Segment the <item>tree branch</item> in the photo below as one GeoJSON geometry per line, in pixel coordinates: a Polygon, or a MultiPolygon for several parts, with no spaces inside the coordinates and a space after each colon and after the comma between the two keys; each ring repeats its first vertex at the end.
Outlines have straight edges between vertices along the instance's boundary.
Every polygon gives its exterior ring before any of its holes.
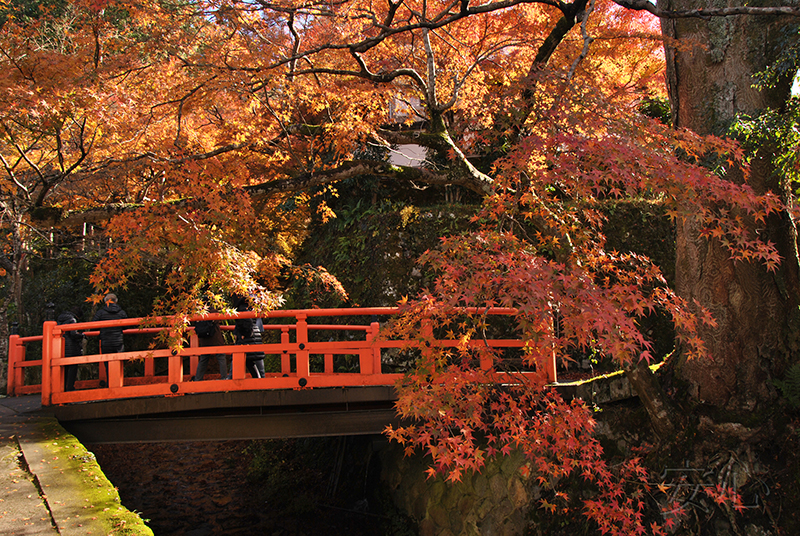
{"type": "Polygon", "coordinates": [[[425,183],[431,185],[458,185],[485,195],[490,189],[490,183],[482,182],[474,176],[464,174],[457,176],[443,174],[428,169],[405,166],[397,166],[383,161],[361,160],[354,160],[345,163],[333,169],[314,172],[287,179],[271,181],[262,184],[245,187],[245,191],[255,194],[268,195],[306,190],[354,177],[369,175],[381,176],[404,181],[425,183]]]}
{"type": "Polygon", "coordinates": [[[697,17],[701,18],[710,17],[723,17],[739,15],[779,15],[800,17],[800,7],[785,6],[767,7],[753,7],[745,6],[718,8],[706,8],[687,10],[663,10],[647,0],[614,0],[614,2],[624,8],[639,11],[643,10],[649,12],[657,17],[670,19],[679,18],[686,18],[697,17]]]}
{"type": "MultiPolygon", "coordinates": [[[[327,43],[283,58],[267,68],[275,68],[294,62],[302,57],[314,55],[324,51],[346,49],[359,53],[363,53],[377,46],[384,41],[393,36],[426,28],[430,30],[438,29],[473,15],[490,13],[520,5],[531,4],[547,5],[563,11],[570,8],[571,4],[566,4],[557,0],[502,0],[470,6],[468,2],[461,2],[460,8],[456,11],[445,9],[435,16],[416,22],[410,22],[394,27],[390,26],[394,19],[397,10],[402,2],[389,2],[390,9],[383,24],[374,25],[379,30],[377,34],[355,43],[327,43]]],[[[256,1],[262,8],[285,13],[292,11],[299,13],[302,9],[294,9],[261,0],[256,1]]]]}

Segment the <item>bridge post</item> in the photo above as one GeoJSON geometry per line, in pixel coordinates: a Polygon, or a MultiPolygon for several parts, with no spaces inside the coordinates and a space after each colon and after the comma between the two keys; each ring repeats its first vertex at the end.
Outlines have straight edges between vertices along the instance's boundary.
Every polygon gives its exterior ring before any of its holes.
{"type": "Polygon", "coordinates": [[[155,375],[155,362],[153,358],[147,355],[144,362],[144,377],[149,378],[153,378],[155,375]]]}
{"type": "Polygon", "coordinates": [[[280,342],[283,349],[281,355],[281,374],[287,374],[291,373],[290,355],[287,348],[290,342],[289,326],[281,326],[281,338],[280,342]]]}
{"type": "Polygon", "coordinates": [[[306,319],[307,315],[304,313],[298,313],[296,316],[296,336],[298,347],[296,355],[297,378],[308,378],[310,374],[309,353],[307,348],[308,340],[308,328],[306,319]]]}
{"type": "MultiPolygon", "coordinates": [[[[192,378],[194,378],[197,372],[197,368],[199,363],[199,355],[196,353],[191,353],[189,360],[189,364],[190,368],[189,373],[192,378]]],[[[195,331],[191,330],[189,333],[189,346],[194,349],[199,347],[199,342],[198,337],[195,331]]]]}
{"type": "Polygon", "coordinates": [[[238,380],[246,378],[245,353],[239,350],[238,352],[232,352],[231,369],[231,378],[234,380],[238,380]]]}
{"type": "Polygon", "coordinates": [[[361,375],[370,375],[374,374],[373,361],[374,361],[371,350],[366,348],[359,351],[359,367],[361,375]]]}
{"type": "Polygon", "coordinates": [[[46,321],[43,325],[42,349],[41,386],[42,406],[47,406],[51,405],[51,362],[53,357],[53,346],[54,338],[53,331],[56,325],[56,321],[46,321]]]}
{"type": "Polygon", "coordinates": [[[113,359],[108,362],[108,375],[107,384],[109,388],[119,388],[123,386],[123,362],[118,359],[113,359]]]}
{"type": "MultiPolygon", "coordinates": [[[[106,366],[103,365],[103,362],[98,362],[98,377],[101,382],[105,381],[108,386],[109,376],[109,372],[106,366]]],[[[98,350],[99,354],[103,355],[102,341],[100,341],[98,346],[98,350]]]]}
{"type": "Polygon", "coordinates": [[[556,346],[555,342],[556,334],[556,317],[551,306],[549,306],[546,311],[546,317],[551,334],[552,341],[551,343],[552,349],[551,354],[547,357],[544,365],[547,376],[548,382],[555,384],[557,381],[556,352],[556,346]]]}
{"type": "Polygon", "coordinates": [[[64,370],[61,364],[53,365],[53,360],[64,357],[65,351],[63,333],[60,326],[54,328],[52,336],[50,374],[50,394],[64,392],[64,370]]]}
{"type": "Polygon", "coordinates": [[[480,366],[481,370],[486,371],[490,371],[493,367],[494,363],[492,357],[487,352],[480,355],[480,366]]]}
{"type": "Polygon", "coordinates": [[[379,323],[375,322],[372,322],[366,332],[366,342],[370,343],[370,347],[365,349],[360,352],[360,366],[361,374],[378,374],[381,372],[380,353],[380,349],[375,347],[373,343],[377,335],[379,328],[379,323]]]}
{"type": "Polygon", "coordinates": [[[183,361],[181,353],[179,351],[175,350],[172,355],[168,359],[169,363],[168,368],[168,380],[170,384],[178,384],[182,382],[183,376],[183,361]]]}
{"type": "Polygon", "coordinates": [[[382,359],[381,348],[375,342],[380,329],[380,324],[377,322],[373,322],[370,324],[371,328],[372,356],[373,356],[373,369],[375,374],[379,374],[382,373],[382,359]]]}
{"type": "Polygon", "coordinates": [[[22,385],[22,368],[17,365],[24,360],[25,347],[20,341],[20,336],[15,333],[9,336],[8,358],[7,381],[7,396],[16,396],[17,385],[22,385]]]}
{"type": "MultiPolygon", "coordinates": [[[[420,336],[422,340],[422,345],[420,348],[421,354],[427,359],[431,358],[432,352],[431,347],[432,347],[434,338],[432,322],[429,317],[424,317],[421,319],[420,336]]],[[[434,365],[432,360],[425,364],[433,369],[434,365]]]]}
{"type": "Polygon", "coordinates": [[[556,356],[554,351],[550,357],[546,360],[545,366],[547,377],[549,383],[556,383],[557,379],[556,356]]]}
{"type": "MultiPolygon", "coordinates": [[[[171,385],[176,385],[181,383],[183,379],[183,359],[180,347],[176,347],[172,351],[168,359],[168,380],[171,385]]],[[[170,334],[170,339],[177,340],[176,334],[174,332],[170,334]]]]}

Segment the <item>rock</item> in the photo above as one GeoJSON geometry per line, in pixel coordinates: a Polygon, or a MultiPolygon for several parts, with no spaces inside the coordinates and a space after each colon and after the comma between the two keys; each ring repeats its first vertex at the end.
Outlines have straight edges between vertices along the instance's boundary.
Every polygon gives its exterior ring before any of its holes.
{"type": "Polygon", "coordinates": [[[514,478],[509,481],[508,490],[508,497],[515,509],[522,509],[529,504],[529,495],[526,490],[525,487],[519,479],[514,478]]]}
{"type": "Polygon", "coordinates": [[[745,527],[745,536],[773,536],[773,532],[760,527],[753,524],[750,524],[745,527]]]}
{"type": "Polygon", "coordinates": [[[229,496],[226,496],[222,497],[216,497],[212,499],[213,504],[217,507],[223,507],[227,505],[232,502],[233,499],[229,496]]]}

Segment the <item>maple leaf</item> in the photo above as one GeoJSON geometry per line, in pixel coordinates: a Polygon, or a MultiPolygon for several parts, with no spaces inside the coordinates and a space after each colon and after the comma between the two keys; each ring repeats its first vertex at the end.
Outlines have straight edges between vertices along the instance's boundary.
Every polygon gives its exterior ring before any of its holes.
{"type": "Polygon", "coordinates": [[[452,482],[461,482],[462,474],[461,470],[457,468],[451,471],[450,471],[447,477],[447,481],[452,482]]]}
{"type": "Polygon", "coordinates": [[[556,511],[557,506],[554,504],[549,503],[546,499],[541,499],[540,502],[541,505],[540,508],[547,510],[553,513],[556,511]]]}

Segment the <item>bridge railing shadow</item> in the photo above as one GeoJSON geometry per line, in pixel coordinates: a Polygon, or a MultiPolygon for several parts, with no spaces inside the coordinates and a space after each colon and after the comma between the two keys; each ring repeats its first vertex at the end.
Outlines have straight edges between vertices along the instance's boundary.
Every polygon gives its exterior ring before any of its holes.
{"type": "MultiPolygon", "coordinates": [[[[191,326],[179,348],[156,348],[109,354],[101,353],[64,358],[64,332],[78,329],[90,337],[98,336],[100,327],[122,327],[126,336],[135,334],[156,335],[169,329],[168,319],[131,319],[58,325],[54,322],[44,322],[42,336],[23,337],[13,334],[9,341],[9,364],[7,393],[11,396],[40,392],[43,406],[138,397],[169,397],[197,393],[274,389],[303,389],[333,387],[391,386],[403,375],[389,367],[391,356],[414,347],[426,351],[419,341],[391,340],[380,336],[380,320],[399,314],[398,308],[354,308],[344,309],[280,310],[262,316],[265,333],[263,345],[198,346],[198,339],[191,326]],[[211,375],[202,381],[193,381],[200,355],[227,354],[231,367],[230,380],[211,375]],[[98,379],[77,381],[75,391],[64,391],[64,371],[70,365],[98,367],[98,379]],[[264,352],[271,366],[262,378],[252,378],[246,370],[245,361],[247,352],[264,352]],[[26,344],[41,341],[42,359],[26,359],[26,344]],[[41,383],[26,384],[25,369],[41,368],[41,383]],[[140,364],[132,368],[128,363],[140,364]]],[[[187,320],[219,320],[224,330],[232,330],[234,326],[225,324],[239,318],[257,318],[255,311],[230,314],[213,314],[188,318],[187,320]]],[[[523,348],[523,341],[511,338],[484,339],[475,343],[503,349],[523,348]]],[[[437,338],[432,344],[442,347],[455,346],[457,341],[437,338]]],[[[555,364],[548,363],[546,372],[550,381],[555,381],[555,364]]],[[[490,314],[511,315],[514,310],[496,309],[490,314]]],[[[491,363],[480,362],[482,368],[492,367],[491,363]]]]}

